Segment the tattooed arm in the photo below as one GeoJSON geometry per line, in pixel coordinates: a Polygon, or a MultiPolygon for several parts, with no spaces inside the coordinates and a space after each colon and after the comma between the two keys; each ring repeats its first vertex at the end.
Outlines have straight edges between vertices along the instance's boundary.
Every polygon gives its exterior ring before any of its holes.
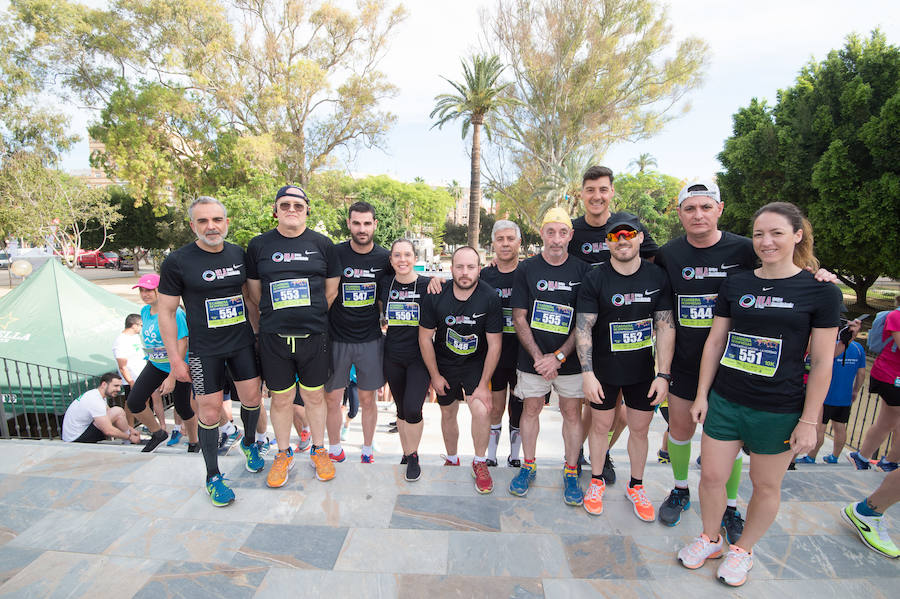
{"type": "MultiPolygon", "coordinates": [[[[672,310],[654,311],[653,317],[656,339],[657,372],[671,375],[671,364],[674,353],[675,337],[675,324],[672,310]]],[[[667,396],[670,382],[657,376],[652,383],[647,396],[651,399],[655,393],[655,398],[650,405],[659,405],[667,396]]]]}
{"type": "Polygon", "coordinates": [[[582,369],[583,390],[588,401],[600,404],[605,398],[600,384],[593,370],[592,330],[599,316],[595,313],[589,313],[577,312],[576,318],[575,345],[582,369]]]}

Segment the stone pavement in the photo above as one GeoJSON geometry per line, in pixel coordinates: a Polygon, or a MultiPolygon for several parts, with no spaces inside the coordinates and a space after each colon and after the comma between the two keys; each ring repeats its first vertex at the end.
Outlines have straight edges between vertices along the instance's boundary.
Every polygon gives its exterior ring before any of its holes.
{"type": "MultiPolygon", "coordinates": [[[[203,486],[202,458],[184,453],[184,445],[143,455],[136,446],[71,446],[60,442],[0,441],[0,597],[296,597],[540,597],[574,599],[585,597],[782,597],[801,594],[818,597],[897,597],[900,562],[883,558],[866,549],[839,516],[839,509],[876,487],[884,474],[853,471],[848,464],[809,466],[787,475],[779,518],[758,546],[750,581],[741,589],[729,589],[714,580],[715,564],[690,572],[675,562],[675,551],[699,532],[699,506],[695,503],[676,528],[638,521],[623,493],[628,469],[623,441],[613,453],[621,480],[607,491],[603,516],[595,517],[561,502],[559,415],[552,407],[544,414],[538,480],[526,498],[515,498],[505,492],[514,469],[494,468],[495,492],[485,497],[475,494],[469,467],[441,468],[437,406],[427,405],[422,480],[410,484],[403,479],[395,435],[379,434],[376,464],[358,464],[358,443],[347,443],[348,462],[338,465],[338,476],[327,484],[314,480],[308,457],[298,456],[288,484],[277,491],[265,488],[265,474],[247,473],[238,454],[221,459],[238,499],[228,508],[212,508],[203,486]]],[[[649,495],[657,506],[669,489],[671,470],[652,462],[644,475],[649,495]]],[[[653,455],[665,424],[656,419],[649,443],[653,455]]],[[[895,540],[900,538],[900,511],[888,511],[895,540]]],[[[739,506],[744,510],[751,486],[746,480],[740,490],[739,506]]],[[[380,430],[392,416],[381,403],[380,430]]],[[[691,467],[690,486],[695,490],[700,470],[691,467]]],[[[360,441],[356,423],[350,441],[360,441]]],[[[460,428],[465,439],[468,424],[461,419],[460,428]]],[[[467,465],[471,450],[461,447],[467,465]]],[[[505,459],[505,439],[500,454],[505,459]]]]}

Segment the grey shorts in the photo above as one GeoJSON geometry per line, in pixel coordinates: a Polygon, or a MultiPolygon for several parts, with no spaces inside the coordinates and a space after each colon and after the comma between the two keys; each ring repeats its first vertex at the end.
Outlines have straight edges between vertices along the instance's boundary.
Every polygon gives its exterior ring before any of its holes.
{"type": "Polygon", "coordinates": [[[326,392],[344,388],[348,385],[351,365],[355,365],[356,369],[357,385],[360,390],[373,391],[382,388],[385,383],[382,360],[384,339],[382,338],[362,343],[349,343],[336,341],[332,341],[331,354],[332,375],[325,385],[326,392]]]}

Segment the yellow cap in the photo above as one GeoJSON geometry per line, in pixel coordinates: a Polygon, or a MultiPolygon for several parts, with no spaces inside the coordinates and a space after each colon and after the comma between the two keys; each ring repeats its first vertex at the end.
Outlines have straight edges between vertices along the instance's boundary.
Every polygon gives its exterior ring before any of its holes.
{"type": "Polygon", "coordinates": [[[548,223],[559,223],[564,224],[571,229],[572,227],[572,222],[566,210],[560,207],[553,207],[546,212],[541,223],[541,228],[548,223]]]}

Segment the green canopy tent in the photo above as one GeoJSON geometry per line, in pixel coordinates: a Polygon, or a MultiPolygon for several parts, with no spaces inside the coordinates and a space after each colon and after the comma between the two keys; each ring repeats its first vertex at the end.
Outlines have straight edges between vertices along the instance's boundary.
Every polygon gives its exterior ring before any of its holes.
{"type": "Polygon", "coordinates": [[[112,353],[113,342],[123,328],[125,317],[130,313],[140,312],[138,306],[115,295],[75,274],[55,260],[50,260],[12,291],[0,299],[0,388],[2,392],[2,411],[0,425],[6,428],[8,421],[24,414],[62,414],[70,402],[94,384],[94,377],[117,368],[112,353]]]}

